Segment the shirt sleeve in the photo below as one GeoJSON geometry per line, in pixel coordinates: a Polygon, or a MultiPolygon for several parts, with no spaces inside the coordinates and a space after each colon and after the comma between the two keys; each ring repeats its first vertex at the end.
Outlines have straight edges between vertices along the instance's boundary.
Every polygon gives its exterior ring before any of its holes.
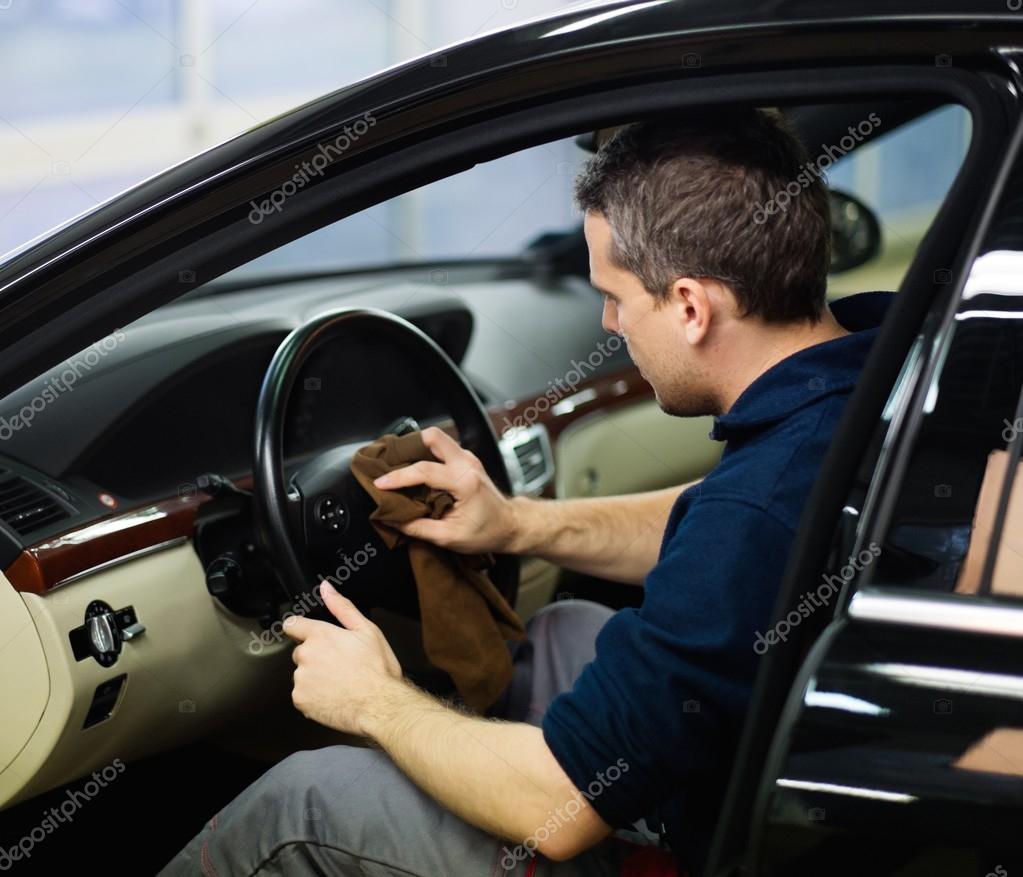
{"type": "Polygon", "coordinates": [[[703,498],[692,504],[663,548],[661,558],[646,579],[642,607],[616,612],[597,636],[595,658],[585,667],[572,689],[554,698],[542,721],[546,743],[568,776],[605,822],[616,828],[633,822],[721,760],[721,741],[730,739],[749,702],[758,659],[754,648],[757,632],[766,632],[793,537],[792,531],[767,512],[739,501],[703,498]]]}

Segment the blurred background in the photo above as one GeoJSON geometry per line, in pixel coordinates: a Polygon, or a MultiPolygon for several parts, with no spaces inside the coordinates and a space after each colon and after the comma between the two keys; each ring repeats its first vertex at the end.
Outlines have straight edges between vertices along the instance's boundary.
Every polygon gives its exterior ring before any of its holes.
{"type": "MultiPolygon", "coordinates": [[[[8,251],[161,170],[292,107],[396,63],[477,34],[569,5],[551,0],[0,0],[0,66],[5,84],[0,111],[0,254],[8,251]]],[[[252,269],[344,267],[395,260],[498,255],[517,251],[542,230],[569,227],[577,220],[570,199],[573,176],[585,154],[567,141],[518,153],[396,199],[271,253],[247,267],[252,269]]],[[[896,288],[901,273],[959,166],[970,134],[966,113],[947,107],[844,160],[831,172],[831,183],[856,195],[880,214],[885,239],[881,259],[834,279],[832,294],[864,288],[896,288]]]]}

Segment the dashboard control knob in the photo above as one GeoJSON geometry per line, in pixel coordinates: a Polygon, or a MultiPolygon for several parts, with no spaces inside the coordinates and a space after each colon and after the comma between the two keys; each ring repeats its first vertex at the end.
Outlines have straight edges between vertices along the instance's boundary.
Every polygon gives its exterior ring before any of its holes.
{"type": "Polygon", "coordinates": [[[87,623],[90,641],[94,651],[100,653],[106,653],[115,651],[115,638],[112,613],[105,613],[89,618],[87,623]]]}
{"type": "Polygon", "coordinates": [[[214,559],[206,570],[206,580],[209,593],[216,597],[223,597],[237,591],[240,587],[242,582],[242,567],[238,560],[231,554],[224,554],[214,559]]]}
{"type": "Polygon", "coordinates": [[[84,625],[88,651],[97,662],[106,668],[115,663],[121,650],[122,639],[116,616],[111,607],[104,602],[98,600],[90,603],[86,609],[84,625]]]}

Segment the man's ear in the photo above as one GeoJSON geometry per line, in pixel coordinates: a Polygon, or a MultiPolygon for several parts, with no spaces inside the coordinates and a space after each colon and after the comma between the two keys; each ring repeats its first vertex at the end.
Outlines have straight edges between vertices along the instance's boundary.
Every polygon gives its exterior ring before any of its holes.
{"type": "Polygon", "coordinates": [[[683,277],[675,280],[669,294],[669,301],[676,312],[682,329],[689,344],[695,346],[701,344],[708,335],[714,316],[714,311],[717,301],[706,283],[692,277],[683,277]]]}

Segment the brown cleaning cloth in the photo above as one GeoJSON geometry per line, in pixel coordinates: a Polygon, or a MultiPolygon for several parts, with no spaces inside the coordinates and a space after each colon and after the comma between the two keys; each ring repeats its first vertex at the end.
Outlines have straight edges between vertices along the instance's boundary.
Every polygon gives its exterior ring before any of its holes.
{"type": "Polygon", "coordinates": [[[439,518],[455,503],[452,494],[423,485],[395,490],[383,490],[373,485],[373,480],[383,474],[421,460],[437,461],[424,444],[419,431],[399,436],[388,434],[358,450],[351,464],[352,473],[378,506],[369,519],[387,546],[392,549],[407,542],[411,566],[416,582],[422,621],[423,646],[428,659],[451,676],[466,705],[480,713],[490,706],[507,686],[513,673],[510,655],[504,640],[526,638],[522,622],[482,569],[493,564],[493,555],[461,555],[419,539],[410,539],[389,525],[424,517],[439,518]]]}

